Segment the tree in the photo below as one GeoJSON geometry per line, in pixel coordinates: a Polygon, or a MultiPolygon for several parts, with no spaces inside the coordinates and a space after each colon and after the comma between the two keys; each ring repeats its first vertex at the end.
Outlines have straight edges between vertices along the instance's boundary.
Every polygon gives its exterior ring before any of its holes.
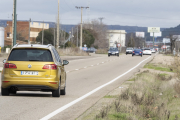
{"type": "Polygon", "coordinates": [[[170,41],[171,53],[173,53],[173,48],[175,48],[175,43],[178,37],[174,35],[171,34],[170,37],[170,41]]]}
{"type": "MultiPolygon", "coordinates": [[[[54,42],[54,36],[50,30],[48,29],[49,30],[44,30],[44,35],[43,44],[53,44],[54,42]]],[[[41,31],[36,38],[36,42],[38,42],[42,43],[42,31],[41,31]]]]}
{"type": "Polygon", "coordinates": [[[92,46],[94,43],[95,39],[93,35],[92,36],[92,31],[90,30],[85,30],[84,28],[83,33],[83,45],[86,44],[88,48],[92,47],[92,46]]]}

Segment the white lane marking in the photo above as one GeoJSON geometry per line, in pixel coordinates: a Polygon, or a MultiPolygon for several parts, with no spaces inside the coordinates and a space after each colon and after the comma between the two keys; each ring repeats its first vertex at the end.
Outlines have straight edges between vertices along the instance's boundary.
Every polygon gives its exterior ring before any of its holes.
{"type": "Polygon", "coordinates": [[[103,61],[102,63],[104,63],[103,61]]]}
{"type": "Polygon", "coordinates": [[[95,65],[90,65],[93,66],[95,65]]]}
{"type": "Polygon", "coordinates": [[[80,69],[75,69],[76,71],[80,69]]]}
{"type": "Polygon", "coordinates": [[[86,68],[88,67],[83,67],[86,68]]]}
{"type": "Polygon", "coordinates": [[[69,60],[69,62],[71,62],[83,60],[86,60],[89,59],[87,60],[92,59],[97,59],[102,57],[96,57],[98,58],[93,58],[81,59],[73,60],[69,60]]]}
{"type": "Polygon", "coordinates": [[[47,120],[51,118],[61,112],[75,104],[89,96],[101,89],[110,84],[116,81],[120,78],[133,70],[145,61],[149,59],[151,56],[149,56],[149,57],[145,59],[138,64],[137,65],[126,72],[119,76],[107,83],[103,85],[102,85],[99,87],[93,90],[79,98],[65,105],[51,113],[39,120],[47,120]]]}

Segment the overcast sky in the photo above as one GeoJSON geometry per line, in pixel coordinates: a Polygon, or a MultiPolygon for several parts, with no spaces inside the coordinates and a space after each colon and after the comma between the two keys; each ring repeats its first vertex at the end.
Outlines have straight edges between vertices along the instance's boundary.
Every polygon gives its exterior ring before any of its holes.
{"type": "MultiPolygon", "coordinates": [[[[104,17],[103,23],[110,25],[144,26],[145,27],[163,27],[167,28],[170,27],[174,27],[180,24],[180,0],[60,0],[60,19],[62,24],[76,24],[80,23],[80,19],[81,13],[80,9],[76,9],[75,6],[81,6],[85,7],[89,5],[90,9],[83,9],[83,21],[87,21],[89,17],[90,20],[94,19],[98,19],[100,17],[104,17]]],[[[18,20],[27,20],[30,18],[35,21],[48,21],[52,22],[56,21],[58,6],[58,0],[17,0],[17,8],[18,20]]],[[[0,19],[12,19],[13,5],[13,0],[0,0],[0,19]]]]}

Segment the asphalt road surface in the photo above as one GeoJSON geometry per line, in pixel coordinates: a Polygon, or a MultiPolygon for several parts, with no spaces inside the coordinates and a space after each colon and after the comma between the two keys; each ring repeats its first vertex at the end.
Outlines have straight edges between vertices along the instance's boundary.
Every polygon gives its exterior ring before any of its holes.
{"type": "Polygon", "coordinates": [[[136,72],[145,64],[152,59],[154,55],[151,56],[145,55],[143,57],[137,56],[132,57],[131,55],[120,55],[120,57],[113,56],[109,57],[106,55],[99,55],[101,56],[84,57],[86,58],[81,57],[80,59],[71,59],[69,65],[65,67],[67,74],[67,95],[63,96],[59,98],[53,98],[50,92],[32,92],[26,91],[20,92],[18,91],[16,95],[4,96],[0,96],[0,120],[37,120],[42,119],[42,120],[46,119],[59,120],[73,120],[83,113],[85,111],[95,103],[101,98],[111,91],[119,86],[126,80],[129,78],[136,72]]]}

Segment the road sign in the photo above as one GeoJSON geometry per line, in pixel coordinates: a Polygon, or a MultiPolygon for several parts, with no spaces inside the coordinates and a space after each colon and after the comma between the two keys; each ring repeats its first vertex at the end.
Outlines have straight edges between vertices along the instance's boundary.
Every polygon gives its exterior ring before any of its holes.
{"type": "MultiPolygon", "coordinates": [[[[161,37],[162,36],[162,32],[158,32],[160,33],[154,33],[154,37],[161,37]]],[[[153,37],[153,33],[150,33],[150,36],[153,37]]]]}
{"type": "Polygon", "coordinates": [[[163,43],[170,43],[170,38],[163,38],[163,43]]]}
{"type": "Polygon", "coordinates": [[[148,27],[148,32],[151,33],[159,33],[160,31],[160,27],[148,27]]]}
{"type": "Polygon", "coordinates": [[[121,44],[119,43],[116,45],[119,47],[121,47],[121,44]]]}

